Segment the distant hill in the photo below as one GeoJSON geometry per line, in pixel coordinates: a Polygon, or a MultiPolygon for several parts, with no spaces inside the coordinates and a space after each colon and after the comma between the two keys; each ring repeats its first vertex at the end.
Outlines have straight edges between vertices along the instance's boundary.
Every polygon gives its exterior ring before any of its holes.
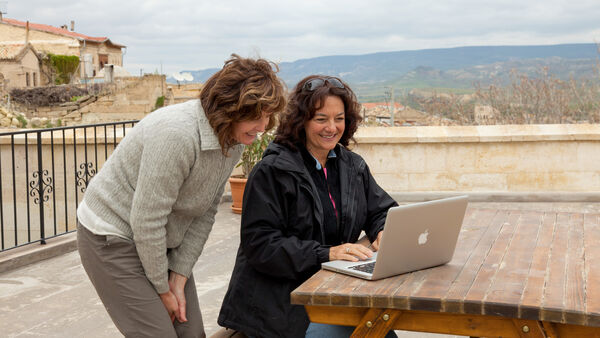
{"type": "MultiPolygon", "coordinates": [[[[367,100],[371,97],[380,97],[386,87],[403,88],[439,88],[462,89],[472,88],[475,83],[506,82],[510,77],[511,69],[534,77],[545,67],[553,76],[565,79],[572,78],[590,78],[598,75],[596,71],[600,54],[595,44],[563,44],[561,45],[529,46],[496,46],[464,47],[376,53],[361,55],[348,55],[326,56],[281,63],[279,75],[290,88],[302,78],[311,74],[326,74],[340,77],[353,86],[359,96],[367,100]]],[[[188,71],[194,78],[194,82],[203,82],[219,69],[214,68],[196,71],[188,71]]],[[[168,78],[168,82],[175,83],[174,79],[168,78]]]]}

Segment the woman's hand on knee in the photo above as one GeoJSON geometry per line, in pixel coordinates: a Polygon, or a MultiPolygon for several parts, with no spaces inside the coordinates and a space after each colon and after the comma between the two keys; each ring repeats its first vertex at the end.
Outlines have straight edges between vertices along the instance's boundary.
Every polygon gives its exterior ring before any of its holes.
{"type": "Polygon", "coordinates": [[[159,294],[160,298],[164,305],[167,310],[167,311],[172,322],[173,322],[176,317],[176,313],[179,311],[178,303],[176,298],[174,294],[170,291],[167,292],[159,294]]]}
{"type": "Polygon", "coordinates": [[[175,296],[177,303],[177,310],[175,313],[175,318],[180,322],[187,322],[186,313],[186,302],[184,289],[188,278],[182,275],[172,271],[170,271],[169,278],[169,282],[170,292],[175,296]]]}
{"type": "Polygon", "coordinates": [[[365,260],[373,256],[373,252],[368,248],[360,244],[345,243],[341,245],[332,247],[330,249],[329,256],[330,260],[344,260],[351,261],[355,262],[361,260],[365,260]]]}

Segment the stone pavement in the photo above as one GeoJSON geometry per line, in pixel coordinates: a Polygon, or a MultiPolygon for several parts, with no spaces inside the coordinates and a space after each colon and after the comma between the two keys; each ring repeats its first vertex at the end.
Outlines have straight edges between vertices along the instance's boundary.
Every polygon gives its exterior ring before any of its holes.
{"type": "MultiPolygon", "coordinates": [[[[74,251],[0,274],[0,337],[83,337],[96,338],[121,336],[112,323],[97,296],[81,265],[78,253],[74,251]]],[[[229,203],[222,203],[220,207],[213,230],[208,240],[203,253],[194,269],[194,273],[207,335],[214,333],[218,328],[216,321],[221,302],[226,291],[239,241],[239,228],[240,216],[229,211],[229,203]]],[[[506,209],[548,210],[586,212],[600,212],[600,203],[471,203],[472,206],[506,209]]],[[[397,331],[401,338],[431,337],[451,337],[452,336],[397,331]]]]}

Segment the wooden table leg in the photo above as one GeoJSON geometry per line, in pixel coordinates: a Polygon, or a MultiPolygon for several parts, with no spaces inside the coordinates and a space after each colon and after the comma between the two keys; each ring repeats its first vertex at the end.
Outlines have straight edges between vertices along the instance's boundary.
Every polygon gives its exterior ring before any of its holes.
{"type": "Polygon", "coordinates": [[[403,311],[397,310],[386,309],[370,308],[361,319],[358,325],[351,336],[352,338],[367,337],[384,337],[392,328],[395,322],[401,315],[403,311]]]}

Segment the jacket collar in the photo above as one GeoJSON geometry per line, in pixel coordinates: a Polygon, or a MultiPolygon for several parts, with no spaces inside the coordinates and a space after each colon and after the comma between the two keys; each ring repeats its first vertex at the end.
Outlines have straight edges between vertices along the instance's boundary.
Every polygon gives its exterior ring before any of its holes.
{"type": "MultiPolygon", "coordinates": [[[[282,170],[296,172],[300,173],[305,172],[304,160],[300,151],[291,151],[288,147],[272,142],[268,147],[263,156],[263,157],[275,154],[277,157],[273,165],[277,168],[282,170]]],[[[331,151],[329,157],[337,157],[345,162],[346,156],[343,151],[344,147],[338,144],[335,149],[331,151]]]]}
{"type": "Polygon", "coordinates": [[[214,150],[221,149],[220,143],[211,126],[201,104],[201,102],[198,98],[195,103],[197,106],[196,111],[197,109],[198,122],[201,141],[200,148],[201,146],[201,150],[214,150]]]}

